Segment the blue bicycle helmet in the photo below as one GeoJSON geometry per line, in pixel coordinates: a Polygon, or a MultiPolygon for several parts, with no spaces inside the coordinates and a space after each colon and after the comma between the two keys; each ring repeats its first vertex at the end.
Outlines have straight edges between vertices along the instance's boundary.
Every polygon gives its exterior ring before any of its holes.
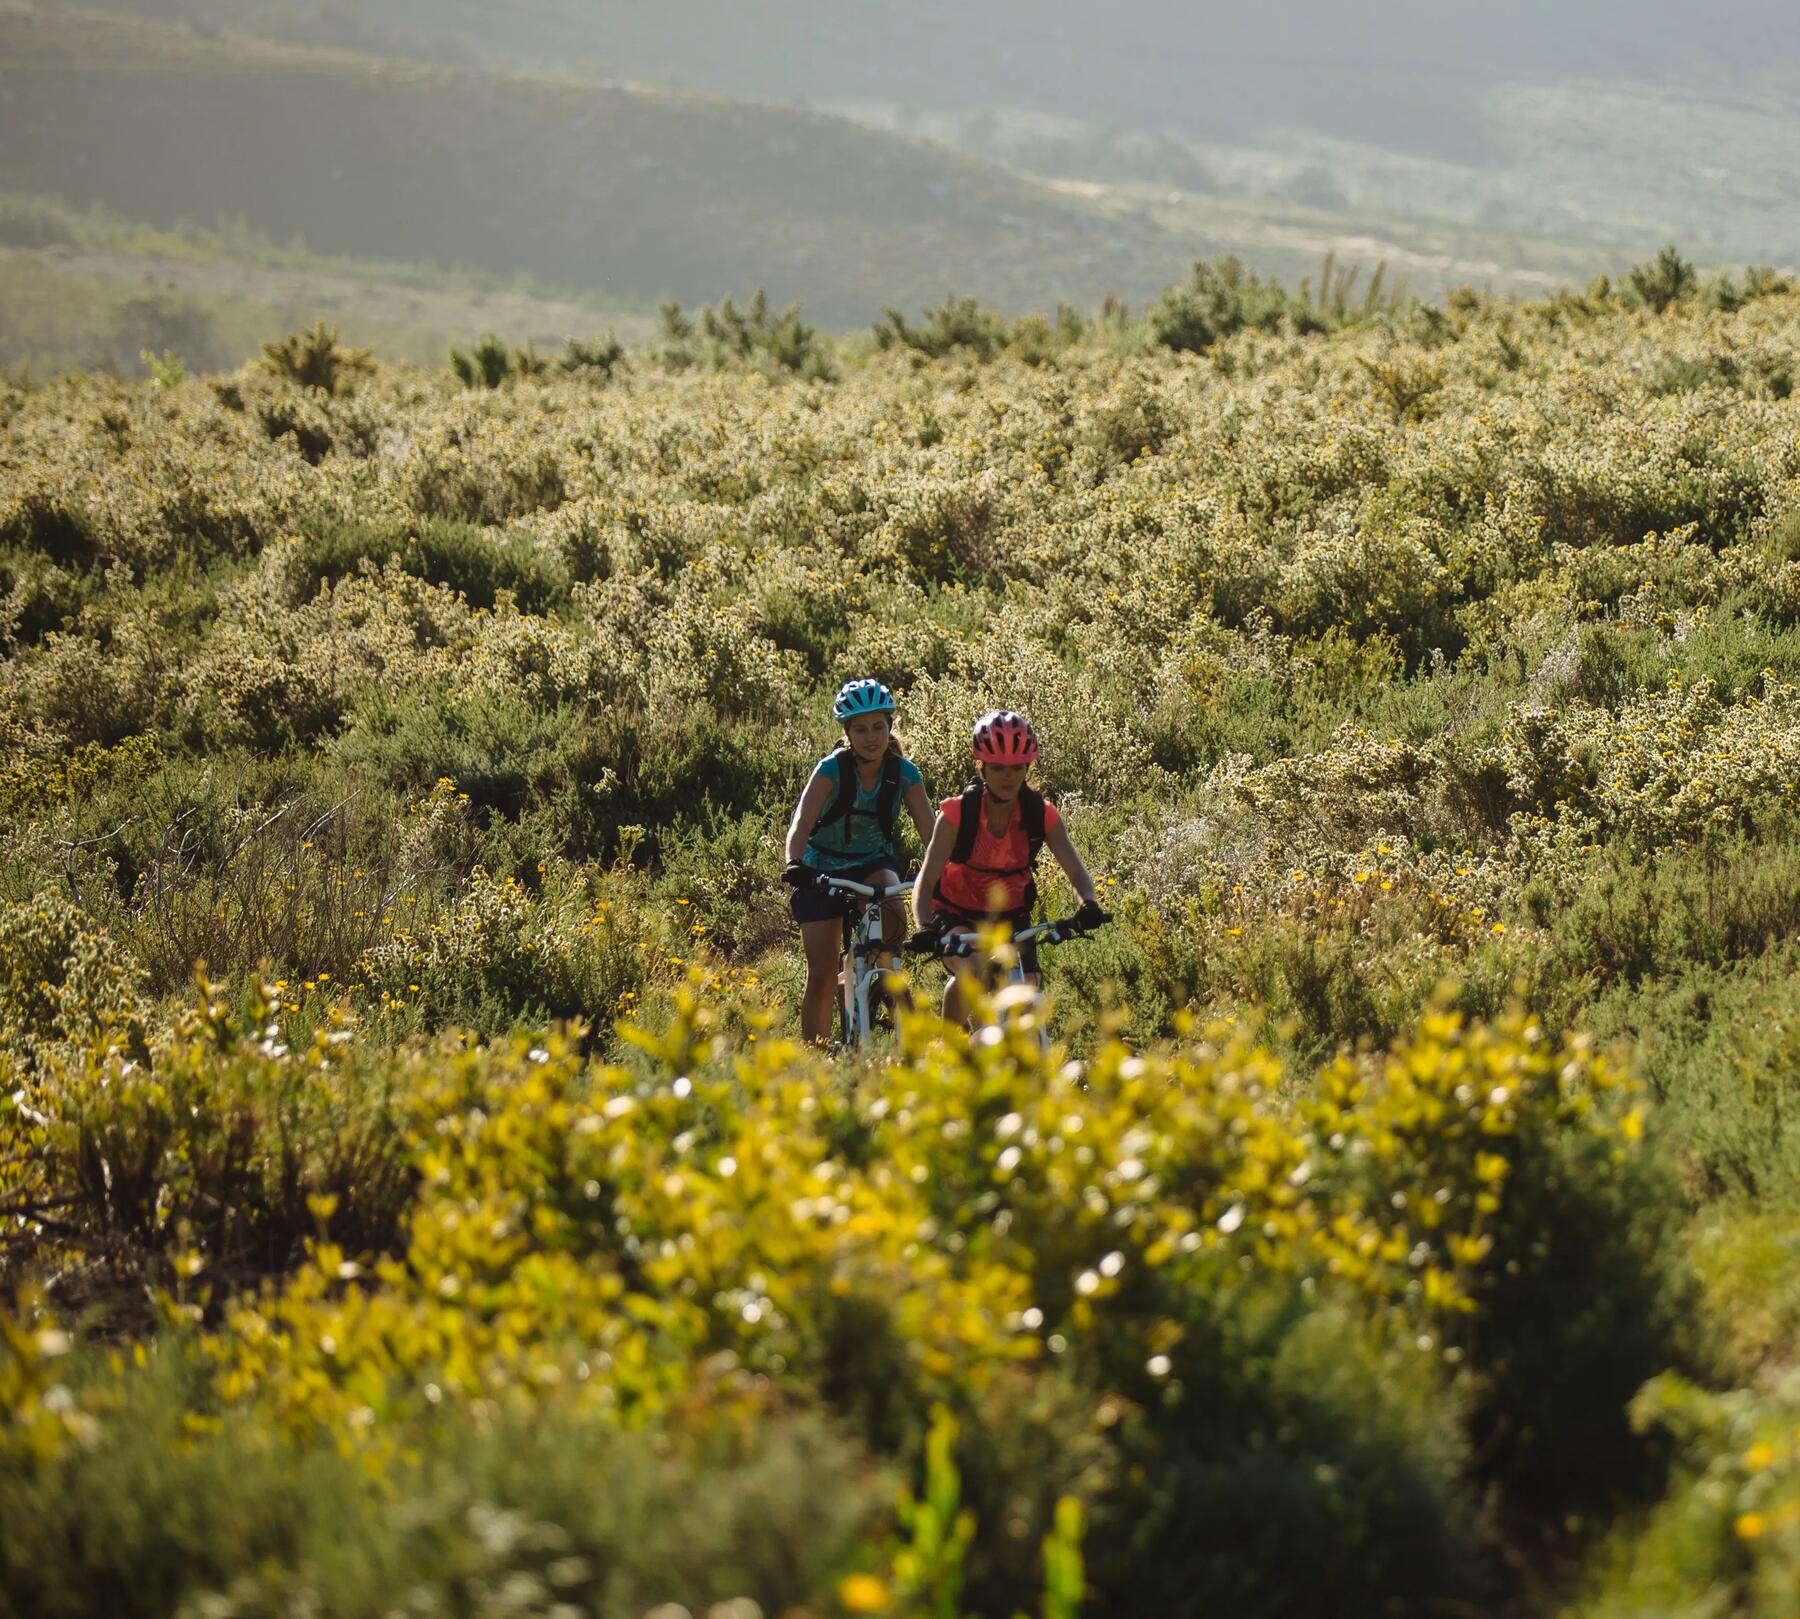
{"type": "Polygon", "coordinates": [[[842,723],[858,715],[895,712],[895,701],[889,688],[877,680],[866,678],[849,681],[838,692],[833,705],[834,718],[842,723]]]}

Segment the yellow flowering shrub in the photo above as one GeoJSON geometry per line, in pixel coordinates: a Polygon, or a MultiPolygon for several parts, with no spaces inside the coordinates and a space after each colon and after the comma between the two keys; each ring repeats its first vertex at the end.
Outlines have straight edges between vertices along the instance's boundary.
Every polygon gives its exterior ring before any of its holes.
{"type": "Polygon", "coordinates": [[[1647,1619],[1651,1615],[1696,1615],[1727,1611],[1763,1619],[1792,1612],[1800,1596],[1800,1410],[1790,1376],[1768,1391],[1711,1392],[1673,1375],[1651,1381],[1633,1405],[1637,1423],[1674,1441],[1676,1478],[1669,1496],[1638,1531],[1618,1534],[1602,1566],[1608,1578],[1571,1610],[1583,1619],[1647,1619]]]}

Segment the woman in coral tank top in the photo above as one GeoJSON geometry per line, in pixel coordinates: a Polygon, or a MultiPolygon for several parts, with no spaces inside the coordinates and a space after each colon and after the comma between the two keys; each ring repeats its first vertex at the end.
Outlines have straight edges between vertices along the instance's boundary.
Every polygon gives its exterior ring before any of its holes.
{"type": "MultiPolygon", "coordinates": [[[[1076,919],[1091,925],[1103,919],[1091,877],[1071,842],[1059,812],[1027,783],[1031,766],[1038,756],[1037,738],[1027,719],[1012,710],[987,713],[976,723],[971,743],[978,778],[963,794],[944,800],[913,893],[920,929],[941,934],[971,933],[987,920],[1002,920],[1017,930],[1029,925],[1036,900],[1034,866],[1039,849],[1047,844],[1083,903],[1076,919]]],[[[977,972],[976,962],[966,957],[948,957],[952,973],[945,995],[944,1017],[959,1022],[967,1015],[961,980],[977,972]]],[[[1024,971],[1035,984],[1039,972],[1034,944],[1022,946],[1024,971]]]]}

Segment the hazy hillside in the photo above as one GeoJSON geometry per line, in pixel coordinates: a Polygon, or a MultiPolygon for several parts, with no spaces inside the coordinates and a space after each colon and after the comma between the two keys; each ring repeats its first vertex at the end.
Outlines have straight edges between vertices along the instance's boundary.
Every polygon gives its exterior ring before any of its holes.
{"type": "Polygon", "coordinates": [[[150,10],[340,43],[391,42],[411,54],[466,61],[607,62],[616,70],[784,99],[884,99],[954,113],[1008,105],[1215,142],[1254,142],[1290,129],[1385,146],[1436,159],[1479,163],[1495,158],[1492,88],[1573,78],[1683,86],[1724,98],[1746,88],[1792,89],[1797,65],[1783,54],[1792,12],[1776,0],[1730,0],[1702,9],[1663,0],[1529,0],[1504,8],[1392,0],[1375,12],[1331,0],[1287,0],[1254,8],[1211,0],[1120,0],[1102,10],[1079,0],[791,0],[745,6],[740,0],[690,0],[662,6],[628,0],[323,0],[112,0],[121,9],[150,10]]]}
{"type": "Polygon", "coordinates": [[[282,239],[297,233],[314,249],[525,271],[551,282],[690,301],[760,286],[833,324],[860,323],[888,302],[935,302],[952,283],[979,284],[993,302],[1017,307],[1148,295],[1215,243],[1170,231],[1132,213],[1111,216],[1010,172],[820,114],[720,98],[525,77],[493,76],[202,35],[116,16],[0,10],[0,94],[8,99],[8,138],[0,149],[0,187],[109,206],[156,222],[234,214],[282,239]]]}
{"type": "Polygon", "coordinates": [[[79,211],[50,202],[0,195],[0,369],[40,378],[82,368],[139,374],[142,351],[169,352],[191,371],[229,369],[256,353],[264,341],[325,319],[350,343],[371,345],[382,357],[425,366],[441,366],[451,345],[464,345],[489,330],[554,351],[566,340],[612,330],[625,340],[642,339],[655,330],[655,311],[645,304],[548,290],[515,278],[316,255],[277,244],[243,226],[158,230],[96,210],[79,211]]]}
{"type": "MultiPolygon", "coordinates": [[[[491,72],[547,70],[609,84],[654,82],[687,106],[696,90],[780,98],[1010,169],[1004,201],[975,208],[934,239],[946,285],[1104,284],[1115,292],[1142,281],[1119,247],[1119,232],[1158,259],[1147,279],[1165,275],[1168,233],[1189,250],[1244,252],[1292,281],[1328,250],[1367,262],[1386,257],[1427,295],[1465,282],[1529,292],[1678,240],[1708,261],[1800,263],[1800,180],[1789,156],[1800,144],[1794,82],[1765,7],[1734,5],[1706,21],[1635,8],[1629,27],[1604,6],[1528,7],[1497,23],[1399,8],[1374,29],[1310,4],[1243,15],[1137,1],[1109,13],[1105,26],[1067,6],[1036,7],[1023,27],[1015,7],[861,6],[823,18],[810,0],[746,9],[698,1],[672,10],[594,0],[521,0],[499,12],[459,0],[135,0],[110,7],[184,20],[198,29],[491,72]],[[1108,202],[1113,220],[1096,233],[1091,209],[1078,207],[1083,248],[1066,239],[1033,274],[997,264],[1049,199],[1020,174],[1109,188],[1062,192],[1060,206],[1108,202]],[[972,270],[957,244],[972,231],[980,254],[972,270]],[[1071,278],[1057,259],[1092,254],[1071,278]]],[[[816,165],[789,161],[786,142],[818,150],[840,184],[867,162],[884,167],[862,194],[885,194],[887,165],[926,161],[858,154],[840,171],[839,126],[802,112],[786,130],[744,150],[770,159],[752,189],[801,235],[821,231],[816,165]]],[[[858,258],[842,224],[809,271],[858,258]]],[[[689,225],[743,231],[742,220],[712,210],[689,225]]],[[[964,172],[931,180],[965,196],[973,180],[964,172]]],[[[867,314],[859,262],[846,301],[867,314]]],[[[710,211],[710,188],[694,185],[691,200],[710,211]]],[[[1053,239],[1072,228],[1065,214],[1046,226],[1053,239]]]]}
{"type": "Polygon", "coordinates": [[[1721,259],[1792,261],[1800,256],[1800,174],[1790,160],[1800,141],[1794,103],[1768,95],[1724,98],[1643,83],[1561,80],[1500,85],[1485,93],[1492,139],[1478,162],[1428,156],[1298,128],[1278,131],[1259,144],[1189,140],[1113,124],[1000,106],[965,112],[933,112],[889,102],[842,104],[841,111],[871,126],[938,142],[1036,174],[1189,191],[1222,216],[1233,202],[1307,208],[1334,217],[1337,235],[1391,228],[1400,219],[1476,228],[1493,243],[1534,235],[1550,239],[1589,266],[1616,253],[1635,257],[1672,238],[1721,259]]]}

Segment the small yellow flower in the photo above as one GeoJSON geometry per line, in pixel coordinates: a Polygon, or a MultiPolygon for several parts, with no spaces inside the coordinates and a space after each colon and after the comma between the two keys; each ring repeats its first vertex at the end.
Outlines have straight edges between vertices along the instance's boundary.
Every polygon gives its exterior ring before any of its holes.
{"type": "Polygon", "coordinates": [[[872,1614],[884,1612],[889,1606],[889,1593],[884,1581],[865,1572],[845,1577],[838,1586],[839,1603],[849,1612],[859,1614],[872,1614]]]}
{"type": "Polygon", "coordinates": [[[1751,1446],[1746,1452],[1744,1458],[1745,1465],[1753,1471],[1763,1471],[1772,1466],[1775,1459],[1775,1451],[1773,1446],[1767,1443],[1758,1443],[1751,1446]]]}
{"type": "Polygon", "coordinates": [[[1747,1512],[1738,1516],[1734,1525],[1735,1531],[1739,1538],[1747,1541],[1759,1538],[1766,1532],[1768,1525],[1766,1517],[1760,1512],[1747,1512]]]}

